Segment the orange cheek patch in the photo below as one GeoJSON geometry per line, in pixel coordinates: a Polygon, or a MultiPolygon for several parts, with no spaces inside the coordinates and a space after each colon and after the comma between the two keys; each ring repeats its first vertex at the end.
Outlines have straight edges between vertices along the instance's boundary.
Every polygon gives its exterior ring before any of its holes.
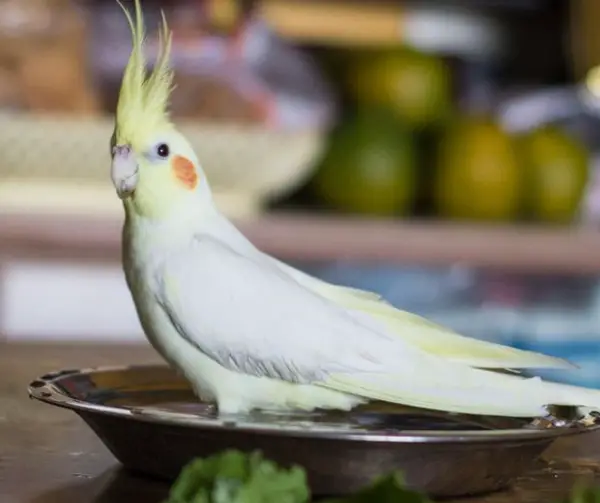
{"type": "Polygon", "coordinates": [[[173,171],[177,179],[185,185],[189,190],[194,190],[198,183],[198,176],[192,162],[186,158],[181,156],[175,156],[171,165],[173,171]]]}

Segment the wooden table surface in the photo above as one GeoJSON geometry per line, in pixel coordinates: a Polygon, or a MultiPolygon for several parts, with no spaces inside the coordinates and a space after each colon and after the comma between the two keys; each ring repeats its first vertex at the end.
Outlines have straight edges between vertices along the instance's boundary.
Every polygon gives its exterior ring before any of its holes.
{"type": "MultiPolygon", "coordinates": [[[[154,362],[160,360],[150,348],[138,346],[53,346],[4,344],[0,342],[0,503],[158,503],[162,501],[168,488],[164,483],[133,476],[122,471],[114,458],[80,419],[72,412],[52,407],[29,399],[26,392],[27,384],[36,377],[52,370],[103,365],[154,362]]],[[[460,500],[466,503],[551,503],[562,497],[577,479],[600,483],[600,433],[583,435],[556,442],[544,455],[545,462],[534,468],[531,473],[519,480],[513,489],[485,496],[460,500]]]]}

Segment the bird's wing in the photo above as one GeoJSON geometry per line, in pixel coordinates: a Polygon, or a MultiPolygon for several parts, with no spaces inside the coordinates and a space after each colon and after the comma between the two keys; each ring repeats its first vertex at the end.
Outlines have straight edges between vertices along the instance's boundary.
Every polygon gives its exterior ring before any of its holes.
{"type": "MultiPolygon", "coordinates": [[[[207,235],[199,236],[188,249],[171,256],[166,260],[157,278],[159,283],[157,299],[181,335],[201,351],[226,368],[255,376],[266,376],[296,382],[312,382],[325,379],[327,375],[337,372],[345,373],[379,371],[386,366],[398,364],[405,348],[401,340],[364,325],[344,309],[303,287],[276,267],[263,261],[256,261],[235,251],[225,243],[207,235]]],[[[407,347],[407,354],[423,354],[419,350],[407,347]]]]}
{"type": "Polygon", "coordinates": [[[396,308],[375,292],[335,285],[317,278],[286,264],[259,250],[230,222],[223,216],[213,230],[225,241],[242,254],[257,260],[272,264],[301,285],[343,308],[350,310],[363,319],[365,323],[382,324],[388,332],[395,335],[404,342],[435,356],[474,367],[492,369],[515,369],[544,368],[572,369],[576,366],[562,359],[464,336],[419,316],[396,308]]]}
{"type": "Polygon", "coordinates": [[[266,254],[280,269],[288,274],[302,285],[337,304],[347,309],[361,313],[383,324],[389,331],[408,343],[428,353],[473,367],[493,369],[510,369],[545,368],[568,369],[577,368],[573,364],[563,359],[464,336],[419,316],[396,308],[376,293],[332,284],[309,275],[266,254]]]}
{"type": "Polygon", "coordinates": [[[371,328],[345,309],[304,287],[268,262],[254,259],[238,253],[226,244],[208,236],[200,236],[189,248],[166,259],[158,276],[157,299],[180,334],[199,350],[226,368],[253,376],[264,376],[299,383],[309,383],[369,398],[433,409],[480,414],[527,416],[541,413],[551,397],[544,383],[537,379],[529,379],[472,368],[432,356],[405,343],[402,339],[371,328]]]}

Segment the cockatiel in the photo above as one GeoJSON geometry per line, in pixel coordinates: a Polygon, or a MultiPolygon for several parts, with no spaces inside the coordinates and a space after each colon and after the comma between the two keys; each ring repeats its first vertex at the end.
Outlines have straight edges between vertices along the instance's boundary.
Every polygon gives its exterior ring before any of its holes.
{"type": "Polygon", "coordinates": [[[154,348],[188,379],[199,397],[215,401],[221,413],[243,413],[255,408],[277,410],[350,409],[371,399],[452,412],[529,417],[544,415],[548,404],[594,407],[600,404],[600,391],[559,384],[485,369],[568,368],[572,365],[563,360],[465,337],[410,313],[400,311],[374,293],[329,284],[293,268],[256,249],[214,206],[208,181],[191,146],[169,119],[167,107],[172,87],[172,73],[169,67],[171,35],[163,15],[159,41],[160,51],[152,72],[147,72],[143,53],[144,25],[140,4],[135,0],[135,19],[124,9],[133,35],[133,48],[124,73],[118,101],[112,147],[112,180],[124,207],[123,267],[142,327],[154,348]]]}

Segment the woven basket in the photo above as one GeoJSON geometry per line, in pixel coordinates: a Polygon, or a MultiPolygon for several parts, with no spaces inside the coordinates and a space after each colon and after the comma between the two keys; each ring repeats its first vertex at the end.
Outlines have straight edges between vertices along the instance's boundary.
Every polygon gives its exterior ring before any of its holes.
{"type": "MultiPolygon", "coordinates": [[[[26,207],[30,204],[47,205],[49,211],[75,188],[89,195],[80,198],[83,204],[103,205],[102,200],[113,207],[116,198],[109,180],[109,140],[114,126],[111,118],[71,118],[2,113],[0,119],[0,208],[26,207]],[[45,192],[45,198],[32,202],[31,197],[45,192]]],[[[324,143],[323,131],[275,132],[252,126],[219,124],[183,123],[179,129],[189,140],[195,149],[213,189],[217,203],[225,213],[237,217],[253,215],[259,212],[267,201],[290,192],[304,182],[311,174],[324,143]]]]}

